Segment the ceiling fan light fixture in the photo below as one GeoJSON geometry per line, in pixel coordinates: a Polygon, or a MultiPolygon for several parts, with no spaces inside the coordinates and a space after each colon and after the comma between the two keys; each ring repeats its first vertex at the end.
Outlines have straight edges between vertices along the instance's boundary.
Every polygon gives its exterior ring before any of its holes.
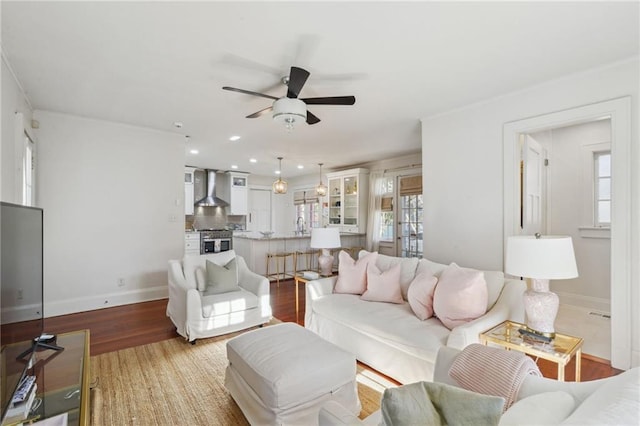
{"type": "Polygon", "coordinates": [[[278,157],[279,163],[279,171],[280,177],[273,183],[272,188],[274,194],[286,194],[288,185],[286,181],[284,181],[281,177],[281,162],[283,158],[284,157],[278,157]]]}
{"type": "Polygon", "coordinates": [[[326,196],[328,187],[322,182],[322,167],[323,163],[317,163],[320,167],[320,183],[316,186],[315,190],[317,196],[322,197],[326,196]]]}
{"type": "Polygon", "coordinates": [[[284,97],[273,102],[272,108],[274,112],[272,116],[274,121],[282,123],[289,131],[293,129],[295,124],[301,122],[306,122],[307,115],[306,104],[301,99],[284,97]]]}

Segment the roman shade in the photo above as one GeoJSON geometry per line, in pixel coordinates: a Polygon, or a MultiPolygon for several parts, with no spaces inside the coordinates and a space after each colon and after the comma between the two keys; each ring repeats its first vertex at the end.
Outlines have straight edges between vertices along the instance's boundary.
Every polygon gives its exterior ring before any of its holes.
{"type": "Polygon", "coordinates": [[[422,195],[422,175],[416,176],[401,177],[400,182],[400,196],[418,195],[422,195]]]}
{"type": "Polygon", "coordinates": [[[318,196],[315,193],[315,189],[308,189],[310,190],[298,191],[294,191],[294,205],[298,205],[310,203],[314,203],[319,202],[318,196]]]}

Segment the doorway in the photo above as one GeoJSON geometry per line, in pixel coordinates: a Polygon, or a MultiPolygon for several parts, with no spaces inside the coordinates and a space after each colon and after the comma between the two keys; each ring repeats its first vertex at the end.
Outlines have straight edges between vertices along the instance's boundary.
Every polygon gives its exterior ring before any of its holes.
{"type": "Polygon", "coordinates": [[[570,280],[553,280],[550,288],[559,295],[561,303],[556,322],[556,329],[565,334],[585,337],[583,352],[607,360],[611,360],[610,287],[611,266],[610,231],[611,183],[611,118],[602,119],[525,134],[521,136],[521,222],[520,227],[522,235],[564,235],[572,238],[579,276],[570,280]]]}
{"type": "Polygon", "coordinates": [[[631,266],[632,262],[630,249],[631,237],[629,230],[631,225],[631,170],[630,166],[631,144],[630,130],[631,126],[630,105],[630,98],[626,97],[507,123],[503,127],[504,169],[504,247],[509,236],[520,234],[520,202],[521,190],[518,177],[520,173],[520,151],[521,135],[546,131],[551,129],[589,122],[606,117],[611,117],[611,176],[612,192],[616,195],[611,204],[611,233],[610,278],[611,286],[610,295],[612,316],[611,321],[611,361],[613,368],[628,369],[631,365],[631,266]]]}

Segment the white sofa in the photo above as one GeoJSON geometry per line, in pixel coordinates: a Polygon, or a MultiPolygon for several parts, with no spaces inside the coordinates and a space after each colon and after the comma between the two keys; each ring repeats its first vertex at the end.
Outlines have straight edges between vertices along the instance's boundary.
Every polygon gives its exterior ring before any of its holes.
{"type": "MultiPolygon", "coordinates": [[[[527,375],[518,392],[514,404],[502,415],[499,426],[530,425],[614,425],[619,426],[640,424],[640,368],[636,367],[619,375],[603,379],[585,382],[563,382],[531,375],[527,375]]],[[[327,402],[320,411],[319,422],[320,426],[337,425],[381,425],[382,417],[379,409],[362,421],[339,404],[332,402],[327,402]]],[[[448,373],[459,351],[451,348],[443,348],[438,352],[434,381],[455,386],[460,386],[448,373]]]]}
{"type": "Polygon", "coordinates": [[[249,270],[243,258],[231,250],[226,252],[204,255],[187,255],[181,260],[170,260],[168,272],[169,298],[166,312],[176,327],[178,333],[194,344],[196,339],[216,336],[229,333],[267,323],[272,317],[269,280],[249,270]],[[239,290],[217,294],[208,294],[205,282],[206,261],[209,260],[219,265],[225,265],[235,257],[237,264],[239,290]]]}
{"type": "MultiPolygon", "coordinates": [[[[424,259],[392,257],[378,254],[376,265],[381,271],[385,271],[398,263],[402,264],[400,282],[404,304],[363,301],[358,295],[333,293],[336,277],[330,277],[308,282],[306,288],[305,326],[327,340],[356,355],[358,360],[402,383],[433,380],[434,365],[439,348],[445,346],[461,349],[470,344],[479,342],[478,334],[508,319],[524,322],[523,294],[527,285],[521,280],[505,280],[503,273],[498,271],[484,271],[488,289],[488,310],[484,315],[472,321],[449,330],[435,317],[422,321],[415,316],[407,301],[407,290],[421,263],[437,276],[448,266],[424,259]]],[[[368,253],[362,250],[360,257],[368,253]]]]}

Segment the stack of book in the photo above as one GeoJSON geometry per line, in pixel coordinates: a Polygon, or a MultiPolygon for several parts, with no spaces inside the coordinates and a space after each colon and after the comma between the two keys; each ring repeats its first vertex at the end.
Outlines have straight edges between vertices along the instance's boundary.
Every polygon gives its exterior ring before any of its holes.
{"type": "Polygon", "coordinates": [[[35,376],[24,376],[17,389],[14,395],[10,405],[4,417],[4,423],[20,421],[26,419],[28,416],[36,396],[37,383],[35,381],[35,376]]]}

